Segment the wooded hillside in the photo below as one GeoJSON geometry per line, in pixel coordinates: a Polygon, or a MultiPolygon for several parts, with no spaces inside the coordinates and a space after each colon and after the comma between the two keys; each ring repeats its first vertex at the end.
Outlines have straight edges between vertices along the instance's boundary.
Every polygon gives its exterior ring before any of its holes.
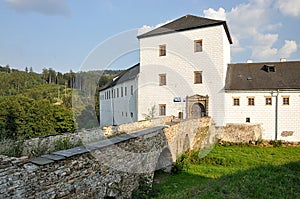
{"type": "Polygon", "coordinates": [[[100,87],[104,85],[120,71],[101,71],[81,72],[75,73],[71,71],[64,74],[57,72],[53,68],[43,69],[42,74],[35,73],[32,69],[27,68],[23,71],[12,69],[8,66],[0,66],[0,140],[7,139],[29,138],[67,132],[73,132],[78,128],[90,128],[98,126],[99,122],[98,91],[100,87]]]}

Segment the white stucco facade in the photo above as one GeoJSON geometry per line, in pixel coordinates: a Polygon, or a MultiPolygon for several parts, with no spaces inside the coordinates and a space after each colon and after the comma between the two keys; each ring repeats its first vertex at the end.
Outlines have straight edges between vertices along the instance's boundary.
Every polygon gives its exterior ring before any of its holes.
{"type": "Polygon", "coordinates": [[[137,94],[136,90],[137,86],[137,78],[120,83],[116,85],[100,91],[100,126],[104,126],[115,125],[132,122],[137,121],[137,94]]]}
{"type": "MultiPolygon", "coordinates": [[[[300,63],[276,63],[230,64],[230,48],[231,40],[226,23],[217,21],[217,25],[213,20],[213,24],[206,25],[198,28],[189,28],[178,31],[172,31],[152,32],[156,34],[139,37],[140,47],[140,63],[135,71],[135,76],[120,82],[115,82],[100,92],[100,126],[117,125],[142,120],[154,109],[154,117],[172,116],[186,118],[193,116],[195,110],[193,105],[198,105],[201,109],[201,115],[207,115],[211,117],[217,126],[224,126],[228,124],[243,124],[247,123],[260,124],[262,128],[262,138],[266,140],[274,140],[277,131],[277,139],[289,141],[300,141],[300,89],[297,73],[300,68],[300,63]],[[276,99],[273,88],[284,86],[284,90],[278,90],[278,103],[276,112],[276,99]],[[195,52],[195,45],[196,41],[201,41],[202,50],[195,52]],[[195,82],[195,73],[201,73],[201,82],[195,82]],[[282,75],[291,70],[291,74],[296,74],[292,79],[282,75]],[[272,98],[272,104],[266,104],[266,98],[272,98]],[[283,98],[288,98],[288,104],[283,104],[283,98]],[[273,71],[265,70],[268,66],[273,67],[273,71]],[[234,104],[234,99],[238,99],[239,105],[234,104]],[[253,98],[253,104],[249,104],[249,98],[253,98]],[[164,46],[163,54],[160,46],[164,46]],[[289,84],[294,88],[287,88],[289,84]]],[[[187,16],[177,20],[184,20],[191,16],[187,16]]],[[[195,23],[193,16],[190,23],[195,23]]]]}
{"type": "Polygon", "coordinates": [[[213,117],[217,125],[224,125],[224,110],[224,89],[225,79],[227,64],[230,63],[230,43],[223,26],[217,26],[202,28],[148,37],[140,39],[140,75],[138,81],[138,120],[143,119],[143,114],[148,112],[148,109],[153,106],[157,107],[156,116],[159,117],[159,104],[166,104],[166,115],[171,115],[178,116],[178,113],[186,109],[186,104],[182,101],[188,96],[198,95],[205,96],[209,96],[209,115],[213,117]],[[202,40],[203,44],[203,52],[194,52],[194,40],[202,40]],[[194,84],[194,71],[201,71],[203,80],[202,84],[194,84]],[[159,74],[166,74],[166,85],[162,86],[159,85],[159,74]],[[159,56],[159,45],[166,45],[166,56],[159,56]],[[180,97],[182,102],[173,102],[174,97],[180,97]]]}
{"type": "MultiPolygon", "coordinates": [[[[225,102],[225,108],[226,112],[225,123],[246,123],[246,118],[250,118],[250,123],[256,124],[260,124],[262,128],[263,132],[262,139],[269,140],[275,140],[276,124],[276,91],[272,96],[271,91],[231,91],[226,93],[225,102]],[[254,105],[248,105],[248,98],[253,96],[254,100],[254,105]],[[266,105],[266,98],[272,97],[272,104],[270,105],[266,105]],[[233,101],[234,98],[238,98],[240,105],[236,106],[233,101]]],[[[299,121],[300,115],[300,90],[296,91],[279,91],[278,97],[277,122],[277,140],[296,141],[300,141],[300,125],[299,121]],[[289,104],[284,106],[283,102],[283,98],[288,96],[289,100],[289,104]],[[293,134],[288,136],[283,136],[285,131],[293,134]]]]}

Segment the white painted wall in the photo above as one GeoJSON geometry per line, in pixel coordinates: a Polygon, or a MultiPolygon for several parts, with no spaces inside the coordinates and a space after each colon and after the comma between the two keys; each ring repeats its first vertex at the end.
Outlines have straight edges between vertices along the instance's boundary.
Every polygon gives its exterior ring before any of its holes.
{"type": "Polygon", "coordinates": [[[135,78],[134,80],[130,80],[119,84],[111,88],[105,89],[107,90],[100,91],[100,126],[103,127],[101,126],[117,125],[125,123],[133,122],[137,121],[137,112],[136,108],[137,100],[136,101],[137,95],[136,89],[137,87],[137,81],[135,78]],[[105,92],[111,92],[112,94],[112,90],[116,91],[115,98],[114,96],[113,98],[111,93],[110,99],[105,99],[105,92]],[[121,90],[123,87],[123,98],[121,95],[121,90]],[[133,86],[133,93],[131,93],[131,86],[133,86]],[[127,89],[127,93],[125,96],[125,86],[127,89]],[[119,97],[117,97],[117,90],[119,90],[119,97]],[[113,117],[114,119],[114,124],[113,121],[113,117]],[[133,115],[130,114],[132,113],[133,115]]]}
{"type": "Polygon", "coordinates": [[[209,114],[219,126],[224,125],[224,88],[227,65],[230,61],[230,45],[225,31],[222,25],[219,26],[210,27],[150,37],[140,39],[140,75],[138,81],[138,120],[144,119],[143,113],[147,113],[149,108],[155,105],[157,109],[156,116],[158,116],[158,104],[166,104],[167,114],[177,116],[180,111],[185,108],[185,103],[173,103],[173,97],[179,97],[183,98],[197,94],[202,95],[209,95],[209,114]],[[203,84],[194,84],[194,71],[203,71],[203,84]],[[194,40],[203,39],[203,52],[194,52],[194,40]],[[167,78],[167,86],[159,86],[159,74],[165,73],[167,78]],[[166,44],[166,56],[159,56],[159,45],[166,44]]]}
{"type": "MultiPolygon", "coordinates": [[[[265,96],[271,96],[271,92],[264,92],[255,91],[251,92],[230,92],[226,93],[225,105],[226,115],[226,123],[246,123],[246,117],[250,117],[250,122],[256,124],[261,124],[263,129],[263,139],[270,140],[275,140],[275,97],[272,97],[272,105],[265,105],[265,96]],[[255,96],[255,106],[248,106],[248,96],[255,96]],[[233,106],[233,97],[240,97],[240,106],[233,106]]],[[[280,92],[278,98],[278,140],[295,141],[300,141],[300,91],[296,92],[280,92]],[[281,137],[281,133],[284,131],[294,131],[293,136],[285,137],[281,137]],[[283,96],[290,96],[290,105],[283,105],[283,96]]]]}

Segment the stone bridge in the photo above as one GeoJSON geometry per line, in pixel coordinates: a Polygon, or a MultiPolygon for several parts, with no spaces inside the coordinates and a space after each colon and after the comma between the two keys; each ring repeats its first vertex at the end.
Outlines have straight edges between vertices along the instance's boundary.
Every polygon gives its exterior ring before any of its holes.
{"type": "Polygon", "coordinates": [[[137,187],[141,175],[146,175],[152,178],[156,169],[170,169],[172,164],[180,154],[190,149],[196,149],[213,142],[214,132],[214,128],[209,117],[176,122],[168,121],[161,125],[151,123],[147,122],[134,124],[138,127],[132,130],[133,125],[120,126],[118,130],[127,134],[122,134],[114,137],[67,150],[59,151],[39,157],[31,159],[26,157],[18,158],[11,158],[4,156],[0,156],[0,198],[103,198],[108,197],[119,198],[130,197],[133,189],[137,187]],[[134,131],[145,127],[146,129],[134,131]]]}

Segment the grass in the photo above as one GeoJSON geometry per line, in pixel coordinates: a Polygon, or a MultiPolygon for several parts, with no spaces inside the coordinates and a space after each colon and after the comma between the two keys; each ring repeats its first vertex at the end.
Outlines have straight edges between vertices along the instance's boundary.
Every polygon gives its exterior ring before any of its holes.
{"type": "Polygon", "coordinates": [[[204,158],[200,159],[195,152],[188,154],[186,160],[189,164],[182,171],[177,174],[168,174],[160,172],[156,172],[153,188],[158,194],[157,198],[299,198],[300,194],[300,147],[270,147],[248,146],[224,146],[218,145],[204,158]]]}

